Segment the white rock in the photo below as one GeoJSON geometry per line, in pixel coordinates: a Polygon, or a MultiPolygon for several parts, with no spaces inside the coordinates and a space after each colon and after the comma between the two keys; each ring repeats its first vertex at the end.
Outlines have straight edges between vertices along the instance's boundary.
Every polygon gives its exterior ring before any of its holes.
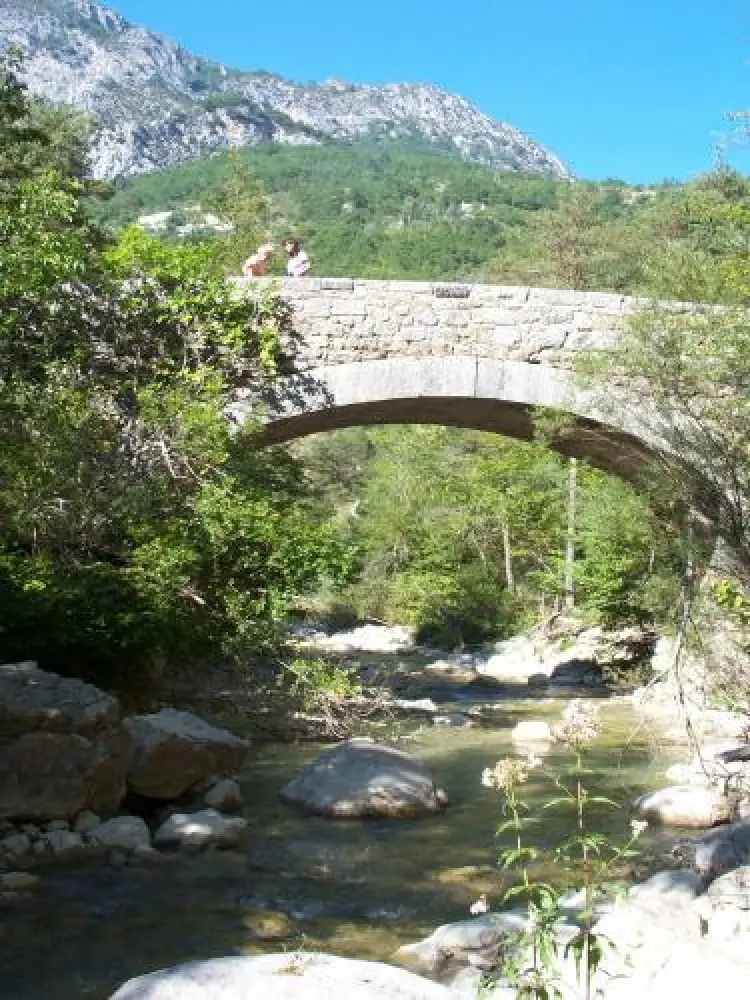
{"type": "Polygon", "coordinates": [[[317,814],[337,818],[378,817],[408,818],[438,812],[448,803],[446,793],[436,785],[434,777],[422,761],[404,752],[363,739],[352,739],[323,752],[282,789],[281,796],[285,801],[317,814]]]}
{"type": "Polygon", "coordinates": [[[512,731],[511,735],[513,740],[517,742],[532,742],[537,741],[544,742],[548,742],[552,740],[552,730],[549,724],[543,720],[535,720],[532,719],[519,722],[512,731]]]}
{"type": "Polygon", "coordinates": [[[44,834],[41,840],[48,845],[53,854],[61,854],[73,851],[81,850],[85,847],[82,835],[66,830],[54,830],[44,834]]]}
{"type": "Polygon", "coordinates": [[[528,925],[527,913],[512,911],[491,914],[440,926],[427,938],[399,948],[395,956],[397,961],[416,972],[427,975],[437,975],[447,964],[480,966],[484,963],[490,968],[497,962],[503,944],[509,937],[525,930],[528,925]]]}
{"type": "Polygon", "coordinates": [[[132,816],[124,816],[111,819],[99,825],[88,833],[88,840],[92,845],[124,850],[133,850],[137,848],[150,846],[151,838],[149,830],[146,824],[141,818],[132,816]]]}
{"type": "Polygon", "coordinates": [[[235,811],[241,808],[244,801],[240,785],[233,779],[223,779],[211,787],[204,796],[205,804],[220,811],[235,811]]]}
{"type": "Polygon", "coordinates": [[[233,846],[238,842],[240,834],[247,827],[247,821],[242,818],[232,818],[224,817],[214,809],[205,809],[191,814],[175,813],[155,832],[154,841],[155,845],[171,845],[206,846],[213,845],[223,847],[233,846]]]}
{"type": "Polygon", "coordinates": [[[736,798],[724,795],[721,789],[689,785],[679,785],[662,789],[640,797],[634,804],[634,810],[637,815],[649,821],[665,825],[692,828],[704,828],[731,821],[735,817],[737,804],[736,798]]]}
{"type": "Polygon", "coordinates": [[[654,874],[649,878],[631,887],[628,894],[630,900],[642,905],[651,905],[655,903],[666,906],[683,906],[693,901],[701,891],[702,885],[702,879],[692,870],[666,870],[654,874]]]}
{"type": "Polygon", "coordinates": [[[119,989],[109,1000],[258,1000],[263,997],[273,1000],[430,1000],[455,1000],[455,996],[447,987],[420,978],[405,970],[381,963],[355,960],[312,953],[287,953],[254,957],[236,956],[186,964],[132,980],[119,989]]]}

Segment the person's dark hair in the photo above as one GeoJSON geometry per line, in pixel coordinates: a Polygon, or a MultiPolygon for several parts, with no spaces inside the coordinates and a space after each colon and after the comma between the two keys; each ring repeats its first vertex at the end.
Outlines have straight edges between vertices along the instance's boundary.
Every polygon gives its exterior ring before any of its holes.
{"type": "Polygon", "coordinates": [[[284,248],[291,245],[291,255],[293,256],[297,255],[300,251],[300,246],[299,242],[295,239],[291,237],[288,237],[283,240],[283,244],[284,248]]]}

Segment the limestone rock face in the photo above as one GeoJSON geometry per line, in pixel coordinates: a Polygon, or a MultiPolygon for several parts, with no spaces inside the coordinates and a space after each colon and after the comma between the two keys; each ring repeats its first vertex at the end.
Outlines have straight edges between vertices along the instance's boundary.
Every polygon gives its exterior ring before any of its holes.
{"type": "Polygon", "coordinates": [[[356,85],[333,80],[317,84],[300,84],[265,71],[249,72],[230,68],[194,55],[164,36],[136,27],[112,10],[91,0],[4,0],[0,8],[0,51],[15,43],[25,51],[24,75],[33,93],[52,101],[70,103],[94,115],[97,125],[92,154],[92,166],[97,177],[129,175],[199,157],[212,151],[236,148],[265,141],[298,145],[317,145],[327,140],[351,141],[364,137],[419,137],[425,142],[451,148],[465,159],[488,163],[506,170],[534,172],[553,177],[570,177],[569,171],[558,158],[510,124],[492,118],[462,98],[424,84],[356,85]]]}
{"type": "Polygon", "coordinates": [[[261,997],[277,1000],[330,1000],[335,997],[347,1000],[452,1000],[456,995],[446,987],[423,979],[404,970],[380,963],[347,959],[314,953],[297,955],[287,953],[254,957],[228,957],[178,966],[132,980],[120,988],[109,1000],[257,1000],[261,997]]]}
{"type": "Polygon", "coordinates": [[[643,796],[636,801],[634,808],[637,815],[649,821],[665,825],[692,828],[705,828],[729,822],[736,816],[737,799],[726,795],[719,789],[688,785],[678,785],[661,789],[643,796]]]}
{"type": "Polygon", "coordinates": [[[220,776],[237,771],[243,763],[249,744],[226,730],[212,726],[192,713],[170,709],[164,709],[156,714],[125,718],[124,724],[133,741],[134,755],[128,774],[128,785],[135,793],[151,798],[167,800],[177,798],[185,792],[212,776],[220,776]]]}
{"type": "Polygon", "coordinates": [[[317,814],[337,818],[380,817],[411,817],[438,812],[448,803],[446,793],[437,787],[429,770],[421,761],[405,753],[366,740],[354,739],[325,751],[300,774],[286,785],[280,794],[283,800],[317,814]]]}
{"type": "Polygon", "coordinates": [[[125,777],[131,753],[131,744],[126,732],[118,727],[95,739],[72,733],[34,732],[0,745],[0,819],[15,818],[42,820],[73,817],[86,808],[110,812],[118,807],[125,794],[125,777]]]}

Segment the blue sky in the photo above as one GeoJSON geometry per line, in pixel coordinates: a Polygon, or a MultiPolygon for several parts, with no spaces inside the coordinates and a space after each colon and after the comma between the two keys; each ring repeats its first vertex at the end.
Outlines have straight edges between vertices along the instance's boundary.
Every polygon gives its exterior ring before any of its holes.
{"type": "MultiPolygon", "coordinates": [[[[618,177],[636,183],[668,178],[685,179],[711,167],[715,149],[728,130],[724,114],[750,105],[750,0],[485,0],[380,0],[374,3],[338,0],[285,0],[269,3],[229,0],[115,0],[110,4],[132,21],[171,36],[195,52],[241,69],[265,68],[302,81],[337,78],[366,83],[412,81],[431,82],[470,99],[488,113],[513,123],[562,157],[579,177],[618,177]]],[[[732,148],[727,158],[739,168],[750,173],[750,152],[732,148]]]]}

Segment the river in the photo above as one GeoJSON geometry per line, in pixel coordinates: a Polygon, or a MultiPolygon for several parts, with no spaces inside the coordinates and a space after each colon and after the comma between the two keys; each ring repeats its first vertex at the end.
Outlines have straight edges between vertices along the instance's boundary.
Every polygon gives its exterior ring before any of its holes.
{"type": "MultiPolygon", "coordinates": [[[[427,760],[451,801],[443,815],[412,821],[336,821],[304,816],[278,801],[280,787],[322,748],[314,744],[268,744],[255,747],[242,777],[248,827],[237,849],[176,858],[158,865],[117,866],[97,857],[39,868],[43,883],[34,893],[0,906],[0,999],[5,1000],[104,1000],[124,979],[189,959],[280,950],[321,950],[341,955],[387,960],[398,946],[430,933],[437,924],[467,917],[470,904],[482,893],[497,902],[504,883],[496,865],[495,827],[499,817],[498,795],[480,785],[481,770],[514,751],[509,732],[523,718],[559,718],[564,699],[502,700],[493,728],[446,728],[412,722],[375,727],[374,734],[427,760]]],[[[602,733],[589,754],[590,787],[624,803],[658,784],[664,765],[648,731],[640,727],[627,699],[601,700],[602,733]]],[[[531,838],[541,846],[551,846],[569,831],[569,818],[549,810],[531,838]]],[[[535,810],[551,796],[549,777],[535,770],[525,790],[535,810]]],[[[596,826],[622,838],[628,830],[627,811],[603,813],[596,826]]],[[[565,768],[568,757],[553,746],[544,763],[553,774],[565,768]]],[[[658,853],[668,842],[666,836],[646,833],[645,851],[658,853]]]]}

